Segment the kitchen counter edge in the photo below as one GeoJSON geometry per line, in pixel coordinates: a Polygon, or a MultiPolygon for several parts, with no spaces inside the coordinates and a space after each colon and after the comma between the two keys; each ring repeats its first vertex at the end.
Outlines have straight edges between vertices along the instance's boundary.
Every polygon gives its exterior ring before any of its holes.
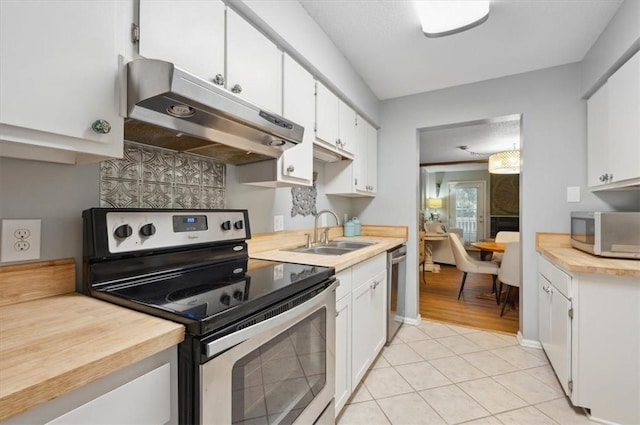
{"type": "Polygon", "coordinates": [[[566,271],[576,273],[581,273],[598,274],[612,276],[640,278],[640,260],[631,260],[600,257],[572,248],[570,242],[570,235],[558,233],[546,233],[538,232],[536,235],[536,250],[550,261],[566,271]]]}

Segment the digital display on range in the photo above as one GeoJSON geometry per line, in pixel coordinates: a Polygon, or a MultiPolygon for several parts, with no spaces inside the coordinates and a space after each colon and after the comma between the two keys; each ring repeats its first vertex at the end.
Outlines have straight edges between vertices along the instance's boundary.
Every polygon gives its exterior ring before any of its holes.
{"type": "Polygon", "coordinates": [[[208,230],[207,221],[207,217],[204,215],[177,215],[173,217],[173,229],[175,233],[181,232],[204,231],[208,230]]]}

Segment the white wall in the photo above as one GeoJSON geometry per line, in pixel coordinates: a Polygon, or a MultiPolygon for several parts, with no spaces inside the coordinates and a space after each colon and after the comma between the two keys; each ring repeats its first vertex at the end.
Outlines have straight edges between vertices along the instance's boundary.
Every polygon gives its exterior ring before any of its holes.
{"type": "Polygon", "coordinates": [[[100,164],[71,165],[7,158],[0,158],[0,219],[41,219],[41,260],[74,257],[76,264],[76,282],[79,289],[82,278],[82,210],[99,206],[100,192],[100,164]]]}
{"type": "MultiPolygon", "coordinates": [[[[522,153],[523,169],[521,176],[521,209],[523,256],[523,284],[521,308],[521,329],[525,339],[537,340],[537,314],[535,232],[569,232],[569,212],[573,210],[611,209],[611,206],[586,190],[586,102],[581,99],[579,63],[389,100],[382,102],[382,127],[379,135],[378,196],[358,214],[363,221],[409,226],[408,270],[416,270],[408,274],[407,317],[418,317],[417,216],[419,209],[419,162],[417,129],[433,126],[523,113],[522,129],[523,133],[522,153]],[[581,186],[582,203],[566,203],[566,188],[570,186],[581,186]]],[[[628,206],[635,201],[627,192],[609,195],[608,201],[628,206]]]]}
{"type": "MultiPolygon", "coordinates": [[[[246,185],[238,183],[237,172],[237,167],[227,164],[227,181],[226,186],[227,208],[233,208],[248,209],[252,233],[264,233],[273,231],[273,216],[278,215],[284,216],[284,230],[313,228],[315,216],[291,216],[292,202],[291,188],[266,188],[246,185]]],[[[316,184],[317,196],[317,211],[329,209],[335,212],[342,222],[345,213],[352,217],[352,207],[350,198],[335,196],[327,196],[325,192],[324,175],[324,163],[314,160],[314,170],[318,172],[316,184]]],[[[329,217],[326,224],[333,225],[333,219],[329,217]]]]}

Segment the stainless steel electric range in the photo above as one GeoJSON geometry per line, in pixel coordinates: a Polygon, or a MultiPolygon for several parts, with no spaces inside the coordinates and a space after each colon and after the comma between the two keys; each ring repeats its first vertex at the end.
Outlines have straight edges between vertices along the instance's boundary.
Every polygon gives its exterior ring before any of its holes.
{"type": "Polygon", "coordinates": [[[245,241],[251,237],[247,210],[93,209],[83,211],[84,233],[84,291],[91,296],[184,324],[186,329],[185,341],[178,346],[179,417],[182,424],[228,424],[249,422],[253,424],[334,423],[335,325],[335,289],[337,285],[333,268],[249,259],[245,241]]]}

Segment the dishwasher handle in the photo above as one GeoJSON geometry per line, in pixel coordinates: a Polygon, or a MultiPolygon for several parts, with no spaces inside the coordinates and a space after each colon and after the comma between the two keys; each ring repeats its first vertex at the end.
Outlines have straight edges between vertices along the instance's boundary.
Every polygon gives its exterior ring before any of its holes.
{"type": "Polygon", "coordinates": [[[394,257],[391,262],[392,266],[393,265],[397,264],[406,260],[406,254],[398,257],[394,257]]]}

